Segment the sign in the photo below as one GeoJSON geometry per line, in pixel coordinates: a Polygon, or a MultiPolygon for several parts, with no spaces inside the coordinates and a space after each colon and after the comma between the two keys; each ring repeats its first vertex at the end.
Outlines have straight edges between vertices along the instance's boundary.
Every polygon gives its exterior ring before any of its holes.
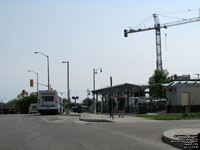
{"type": "Polygon", "coordinates": [[[181,97],[182,95],[182,106],[188,106],[189,104],[189,94],[187,93],[182,93],[181,97]]]}
{"type": "Polygon", "coordinates": [[[77,96],[72,96],[72,99],[79,99],[79,97],[77,96]]]}

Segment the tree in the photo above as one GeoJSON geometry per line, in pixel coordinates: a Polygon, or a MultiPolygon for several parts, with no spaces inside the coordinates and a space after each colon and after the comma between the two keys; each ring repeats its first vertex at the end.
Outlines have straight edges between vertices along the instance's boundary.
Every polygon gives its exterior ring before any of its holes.
{"type": "Polygon", "coordinates": [[[150,86],[150,95],[151,97],[160,98],[166,98],[166,92],[164,88],[163,88],[161,84],[166,83],[167,83],[169,82],[168,78],[169,72],[166,70],[155,70],[154,73],[149,82],[150,86]]]}
{"type": "Polygon", "coordinates": [[[22,113],[28,113],[28,107],[29,107],[31,103],[37,103],[37,97],[38,97],[37,93],[32,93],[29,95],[24,96],[22,93],[18,95],[17,98],[16,98],[12,100],[7,103],[8,105],[13,107],[14,108],[19,110],[21,114],[22,113]]]}
{"type": "Polygon", "coordinates": [[[93,100],[94,99],[87,98],[83,100],[82,104],[89,107],[89,109],[92,104],[93,100]]]}
{"type": "Polygon", "coordinates": [[[67,109],[68,105],[69,103],[69,107],[71,105],[71,101],[65,98],[64,97],[63,101],[66,106],[65,106],[67,109]]]}

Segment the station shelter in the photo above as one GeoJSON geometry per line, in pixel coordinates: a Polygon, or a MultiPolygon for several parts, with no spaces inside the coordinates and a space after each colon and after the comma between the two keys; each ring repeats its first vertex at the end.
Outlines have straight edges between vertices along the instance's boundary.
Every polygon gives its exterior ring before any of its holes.
{"type": "Polygon", "coordinates": [[[94,100],[97,102],[94,104],[99,104],[98,102],[100,101],[100,106],[97,105],[96,108],[99,112],[104,113],[108,112],[108,107],[109,95],[111,94],[113,95],[115,100],[116,100],[115,112],[119,111],[118,110],[118,105],[117,101],[120,94],[121,94],[124,96],[125,100],[125,111],[126,113],[130,113],[133,112],[131,105],[132,105],[132,98],[135,97],[145,97],[145,89],[146,89],[149,87],[145,85],[138,85],[126,83],[118,85],[116,85],[111,87],[107,87],[105,88],[99,89],[92,91],[92,92],[94,96],[94,100]]]}

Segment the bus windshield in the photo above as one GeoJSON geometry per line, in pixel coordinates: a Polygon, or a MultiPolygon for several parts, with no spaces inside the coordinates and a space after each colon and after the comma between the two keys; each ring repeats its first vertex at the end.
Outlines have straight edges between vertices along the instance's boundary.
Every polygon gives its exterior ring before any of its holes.
{"type": "Polygon", "coordinates": [[[54,101],[54,96],[42,96],[42,101],[45,102],[49,102],[54,101]]]}

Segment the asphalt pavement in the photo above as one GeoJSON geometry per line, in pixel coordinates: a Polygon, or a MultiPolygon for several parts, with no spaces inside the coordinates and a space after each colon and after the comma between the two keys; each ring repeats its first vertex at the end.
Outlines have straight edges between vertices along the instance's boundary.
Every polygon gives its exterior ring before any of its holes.
{"type": "MultiPolygon", "coordinates": [[[[112,149],[121,150],[121,149],[128,150],[134,150],[132,149],[141,150],[173,150],[178,149],[167,144],[163,143],[161,139],[165,131],[172,129],[176,127],[189,128],[194,128],[198,127],[200,122],[199,120],[185,121],[158,121],[146,119],[136,120],[132,123],[129,117],[122,118],[118,118],[115,116],[114,122],[90,122],[80,121],[78,116],[64,116],[66,115],[58,116],[59,115],[51,116],[42,116],[35,114],[37,115],[0,115],[0,150],[36,150],[77,150],[81,149],[86,150],[108,150],[112,149]]],[[[107,115],[103,116],[109,119],[107,115]]]]}
{"type": "MultiPolygon", "coordinates": [[[[200,145],[199,141],[200,135],[200,126],[197,128],[180,128],[170,129],[166,131],[165,130],[162,137],[162,141],[174,147],[182,149],[200,149],[200,145]]],[[[85,113],[87,114],[82,114],[80,115],[80,119],[81,121],[92,122],[104,122],[123,123],[123,124],[130,123],[142,123],[163,122],[167,122],[165,121],[158,121],[150,119],[143,118],[137,117],[132,117],[129,115],[125,115],[125,117],[123,118],[116,115],[112,118],[109,117],[109,115],[103,114],[97,114],[85,113]]]]}

